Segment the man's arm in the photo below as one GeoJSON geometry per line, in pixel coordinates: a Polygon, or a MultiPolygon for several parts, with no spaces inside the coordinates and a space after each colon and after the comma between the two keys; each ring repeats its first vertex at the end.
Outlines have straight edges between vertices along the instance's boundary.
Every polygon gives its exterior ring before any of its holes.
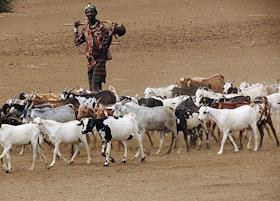
{"type": "Polygon", "coordinates": [[[78,27],[80,26],[80,22],[78,21],[74,23],[74,42],[76,46],[78,46],[85,42],[85,37],[83,32],[81,33],[78,32],[78,27]]]}

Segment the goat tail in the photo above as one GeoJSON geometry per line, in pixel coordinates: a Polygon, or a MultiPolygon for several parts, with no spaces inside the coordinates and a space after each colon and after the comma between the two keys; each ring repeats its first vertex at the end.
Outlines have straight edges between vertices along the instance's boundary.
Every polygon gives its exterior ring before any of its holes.
{"type": "Polygon", "coordinates": [[[109,90],[115,94],[117,102],[118,101],[120,100],[120,99],[116,91],[115,86],[114,88],[111,84],[108,88],[109,90]]]}

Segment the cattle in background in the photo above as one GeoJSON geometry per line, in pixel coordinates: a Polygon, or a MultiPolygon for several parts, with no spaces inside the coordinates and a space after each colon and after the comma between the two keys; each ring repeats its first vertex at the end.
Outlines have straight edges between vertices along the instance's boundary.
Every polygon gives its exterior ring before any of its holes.
{"type": "Polygon", "coordinates": [[[223,91],[224,86],[225,82],[224,80],[224,76],[220,74],[215,74],[210,77],[206,78],[200,77],[186,77],[180,78],[180,87],[183,88],[187,88],[197,86],[207,86],[217,93],[222,93],[223,91]]]}

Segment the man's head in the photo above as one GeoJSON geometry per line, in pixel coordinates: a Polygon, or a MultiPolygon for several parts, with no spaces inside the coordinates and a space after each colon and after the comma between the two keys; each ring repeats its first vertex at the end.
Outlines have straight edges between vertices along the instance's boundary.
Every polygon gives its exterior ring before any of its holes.
{"type": "Polygon", "coordinates": [[[95,5],[89,3],[85,8],[85,14],[90,22],[95,22],[97,13],[97,10],[95,5]]]}

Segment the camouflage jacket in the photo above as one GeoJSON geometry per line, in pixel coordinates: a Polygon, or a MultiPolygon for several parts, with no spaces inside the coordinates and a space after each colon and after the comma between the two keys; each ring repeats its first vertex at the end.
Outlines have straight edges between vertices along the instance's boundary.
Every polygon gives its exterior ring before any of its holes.
{"type": "Polygon", "coordinates": [[[86,42],[86,53],[87,57],[91,57],[92,56],[97,57],[101,56],[102,57],[106,55],[107,51],[111,44],[112,40],[113,32],[114,28],[114,24],[110,24],[108,27],[108,25],[97,20],[96,24],[92,26],[88,23],[87,24],[83,26],[82,32],[79,34],[78,39],[80,43],[86,42]]]}

